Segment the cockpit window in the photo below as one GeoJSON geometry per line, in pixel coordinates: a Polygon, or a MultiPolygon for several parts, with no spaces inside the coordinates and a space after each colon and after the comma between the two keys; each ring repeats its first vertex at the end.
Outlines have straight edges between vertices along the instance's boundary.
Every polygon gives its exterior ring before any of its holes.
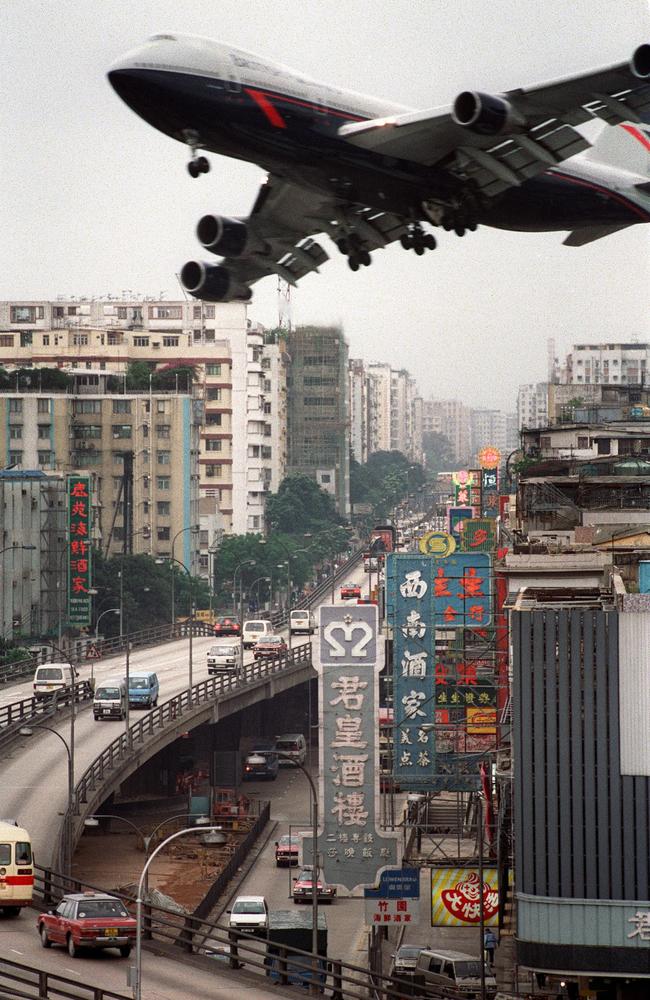
{"type": "Polygon", "coordinates": [[[149,41],[159,41],[164,40],[173,41],[177,41],[176,37],[170,34],[157,34],[150,37],[149,41]]]}

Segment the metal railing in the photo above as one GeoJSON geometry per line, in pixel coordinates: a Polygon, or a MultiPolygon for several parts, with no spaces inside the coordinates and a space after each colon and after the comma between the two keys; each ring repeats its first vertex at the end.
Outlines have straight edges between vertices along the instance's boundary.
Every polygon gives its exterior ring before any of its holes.
{"type": "MultiPolygon", "coordinates": [[[[42,698],[33,697],[0,707],[0,747],[14,739],[21,728],[35,721],[53,718],[60,707],[70,706],[72,698],[72,694],[69,688],[56,692],[52,697],[42,698]]],[[[88,680],[74,683],[75,704],[91,700],[93,696],[93,689],[88,680]]]]}
{"type": "Polygon", "coordinates": [[[36,970],[31,966],[25,965],[0,957],[0,997],[6,997],[12,1000],[40,1000],[51,997],[60,1000],[131,1000],[127,995],[104,988],[96,987],[49,972],[36,970]]]}
{"type": "MultiPolygon", "coordinates": [[[[278,985],[309,985],[312,979],[316,956],[305,950],[280,945],[267,938],[265,930],[260,936],[233,930],[223,923],[209,921],[197,913],[183,915],[164,907],[147,904],[143,920],[143,931],[147,939],[162,942],[176,950],[178,959],[185,955],[200,951],[209,943],[210,949],[220,948],[233,971],[246,966],[268,977],[278,985]]],[[[318,955],[318,984],[321,991],[329,990],[332,1000],[367,1000],[369,987],[378,1000],[403,1000],[413,997],[413,980],[387,976],[349,962],[318,955]]],[[[93,885],[66,877],[35,865],[35,892],[48,907],[57,902],[66,892],[105,891],[93,885]]],[[[465,995],[456,990],[442,987],[427,987],[419,983],[416,995],[443,1000],[458,1000],[465,995]]],[[[127,894],[114,892],[132,911],[136,900],[127,894]]]]}

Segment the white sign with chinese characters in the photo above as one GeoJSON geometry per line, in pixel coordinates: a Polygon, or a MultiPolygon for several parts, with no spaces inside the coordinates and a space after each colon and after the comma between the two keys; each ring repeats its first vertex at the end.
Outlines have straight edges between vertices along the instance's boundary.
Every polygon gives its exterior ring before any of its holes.
{"type": "MultiPolygon", "coordinates": [[[[330,605],[320,608],[320,641],[314,665],[319,674],[320,796],[319,852],[326,881],[352,890],[360,886],[374,885],[381,869],[398,865],[398,836],[382,832],[379,827],[378,674],[381,668],[377,652],[377,606],[330,605]]],[[[303,856],[308,864],[311,857],[310,837],[304,837],[303,856]]]]}
{"type": "Polygon", "coordinates": [[[420,911],[420,898],[386,899],[373,899],[365,898],[364,903],[366,924],[382,925],[411,924],[419,923],[420,911]]]}

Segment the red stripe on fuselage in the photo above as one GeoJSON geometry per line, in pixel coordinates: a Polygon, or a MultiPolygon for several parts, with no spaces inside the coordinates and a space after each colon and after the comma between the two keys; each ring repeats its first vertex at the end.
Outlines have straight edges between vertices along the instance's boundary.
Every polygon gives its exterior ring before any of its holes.
{"type": "Polygon", "coordinates": [[[557,176],[569,182],[595,191],[602,194],[606,194],[609,198],[624,206],[636,214],[642,221],[646,222],[650,221],[650,215],[639,206],[619,194],[608,189],[593,182],[584,180],[571,175],[562,173],[555,168],[550,172],[552,176],[557,176]]]}
{"type": "Polygon", "coordinates": [[[252,95],[254,94],[267,99],[271,98],[278,101],[285,102],[312,110],[322,114],[327,114],[343,118],[350,121],[361,121],[366,120],[363,116],[353,115],[331,107],[317,104],[313,102],[304,101],[299,99],[272,92],[263,93],[258,90],[251,92],[248,88],[244,88],[252,95]]]}
{"type": "Polygon", "coordinates": [[[631,125],[623,124],[621,127],[625,130],[644,146],[646,150],[650,151],[650,141],[646,135],[637,128],[631,125]]]}
{"type": "Polygon", "coordinates": [[[245,92],[251,97],[264,113],[268,120],[274,127],[284,129],[287,127],[284,120],[278,111],[263,93],[255,89],[245,87],[245,92]]]}

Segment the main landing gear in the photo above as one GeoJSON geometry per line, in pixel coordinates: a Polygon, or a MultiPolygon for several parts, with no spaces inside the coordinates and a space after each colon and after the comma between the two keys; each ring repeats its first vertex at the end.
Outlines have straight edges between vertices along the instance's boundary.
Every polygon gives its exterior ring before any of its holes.
{"type": "Polygon", "coordinates": [[[477,223],[473,218],[459,211],[452,216],[446,214],[442,218],[441,225],[445,231],[454,231],[460,237],[464,236],[467,231],[475,231],[477,228],[477,223]]]}
{"type": "Polygon", "coordinates": [[[355,233],[351,233],[347,236],[341,237],[337,240],[337,246],[341,253],[348,257],[348,265],[352,271],[358,271],[361,266],[370,266],[372,259],[370,254],[363,244],[359,237],[355,233]]]}
{"type": "Polygon", "coordinates": [[[427,249],[434,250],[437,245],[435,237],[431,234],[424,232],[420,226],[414,225],[409,227],[409,231],[400,238],[400,243],[404,249],[411,249],[419,256],[423,255],[427,249]]]}
{"type": "Polygon", "coordinates": [[[210,170],[210,163],[204,155],[197,156],[200,138],[197,132],[193,130],[184,130],[183,135],[183,139],[190,147],[192,153],[192,157],[187,166],[188,171],[191,177],[196,178],[202,173],[208,173],[210,170]]]}

